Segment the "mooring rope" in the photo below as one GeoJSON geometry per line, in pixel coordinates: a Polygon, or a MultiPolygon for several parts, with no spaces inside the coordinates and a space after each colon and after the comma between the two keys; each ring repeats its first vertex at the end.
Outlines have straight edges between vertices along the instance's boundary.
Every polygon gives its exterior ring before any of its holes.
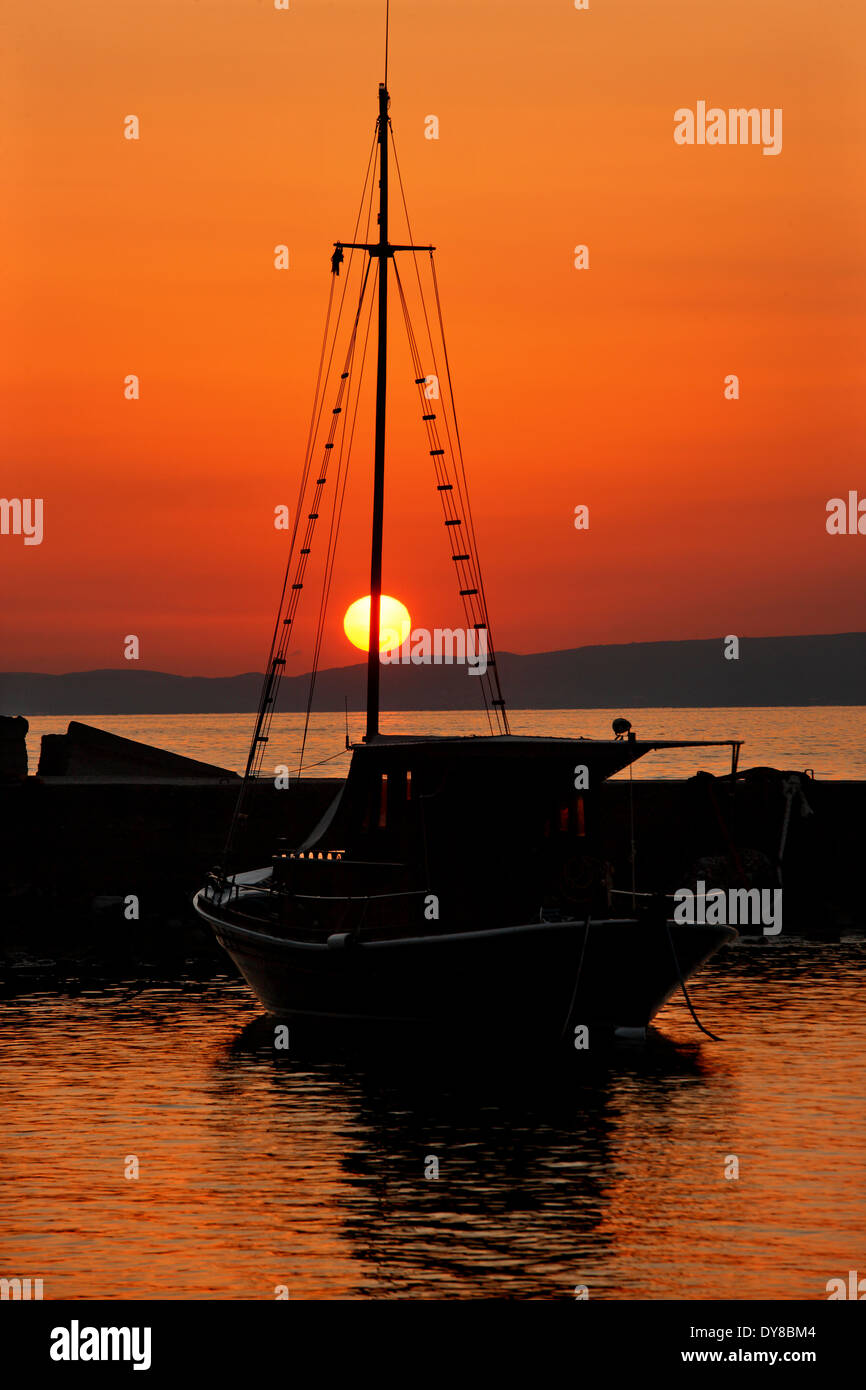
{"type": "Polygon", "coordinates": [[[589,908],[584,926],[584,932],[577,972],[571,998],[560,1035],[560,1042],[563,1041],[570,1025],[579,987],[591,920],[591,907],[589,908]]]}
{"type": "Polygon", "coordinates": [[[670,946],[683,994],[692,1017],[699,1029],[713,1041],[723,1041],[721,1037],[713,1033],[701,1023],[693,1006],[688,993],[675,948],[669,922],[666,920],[665,924],[670,946]]]}

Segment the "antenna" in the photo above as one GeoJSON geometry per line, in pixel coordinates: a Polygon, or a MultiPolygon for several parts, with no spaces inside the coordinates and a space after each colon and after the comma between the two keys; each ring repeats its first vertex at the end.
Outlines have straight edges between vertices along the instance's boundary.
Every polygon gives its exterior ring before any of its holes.
{"type": "Polygon", "coordinates": [[[385,57],[384,84],[387,89],[388,75],[388,62],[389,40],[389,24],[390,0],[386,0],[386,16],[385,39],[385,57]]]}

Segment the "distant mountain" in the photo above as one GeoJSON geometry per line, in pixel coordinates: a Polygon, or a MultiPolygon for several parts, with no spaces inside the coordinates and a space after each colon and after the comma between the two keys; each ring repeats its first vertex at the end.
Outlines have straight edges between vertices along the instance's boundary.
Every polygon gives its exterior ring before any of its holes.
{"type": "MultiPolygon", "coordinates": [[[[741,639],[738,660],[725,659],[723,639],[594,646],[529,655],[497,654],[507,704],[514,709],[748,706],[857,705],[866,703],[866,632],[842,634],[741,639]]],[[[0,714],[77,715],[247,712],[256,710],[262,677],[254,672],[228,677],[187,677],[129,667],[53,675],[37,673],[0,672],[0,714]]],[[[479,680],[462,667],[407,665],[382,668],[383,709],[471,709],[480,706],[479,680]]],[[[317,679],[314,707],[321,711],[342,711],[346,697],[351,709],[363,708],[366,667],[361,664],[321,671],[317,679]]],[[[302,711],[306,705],[309,675],[284,677],[278,704],[282,711],[302,711]]]]}

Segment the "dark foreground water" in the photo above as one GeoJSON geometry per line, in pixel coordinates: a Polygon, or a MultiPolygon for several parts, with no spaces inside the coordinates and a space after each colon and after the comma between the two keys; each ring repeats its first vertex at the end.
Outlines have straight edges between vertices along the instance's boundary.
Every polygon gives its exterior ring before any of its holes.
{"type": "Polygon", "coordinates": [[[444,1055],[433,1031],[414,1054],[363,1056],[350,1042],[342,1061],[297,1055],[297,1039],[281,1054],[244,985],[230,980],[139,991],[134,982],[73,997],[46,992],[6,999],[0,1017],[0,1100],[2,1111],[0,1275],[44,1278],[45,1297],[271,1299],[280,1284],[295,1298],[574,1297],[575,1285],[587,1285],[591,1299],[826,1298],[826,1280],[866,1266],[866,1070],[864,1066],[864,943],[814,944],[770,941],[731,948],[694,982],[693,997],[704,1022],[725,1039],[715,1044],[697,1032],[681,1005],[668,1005],[647,1045],[625,1045],[605,1057],[534,1060],[508,1052],[510,1018],[502,1018],[502,1048],[489,1059],[444,1055]]]}

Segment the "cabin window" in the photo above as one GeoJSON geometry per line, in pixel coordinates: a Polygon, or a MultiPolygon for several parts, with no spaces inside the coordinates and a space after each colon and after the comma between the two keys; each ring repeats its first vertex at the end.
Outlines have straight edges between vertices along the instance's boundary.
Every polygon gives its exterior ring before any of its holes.
{"type": "Polygon", "coordinates": [[[406,801],[412,801],[412,772],[410,768],[406,773],[406,801]]]}
{"type": "Polygon", "coordinates": [[[585,805],[583,796],[579,795],[575,800],[575,832],[578,837],[585,837],[586,833],[585,818],[585,805]]]}
{"type": "Polygon", "coordinates": [[[379,807],[378,824],[379,828],[385,828],[387,824],[388,792],[388,774],[382,773],[380,779],[380,788],[379,807]]]}
{"type": "Polygon", "coordinates": [[[560,808],[559,815],[559,830],[564,833],[568,831],[569,817],[569,808],[565,806],[560,808]]]}

